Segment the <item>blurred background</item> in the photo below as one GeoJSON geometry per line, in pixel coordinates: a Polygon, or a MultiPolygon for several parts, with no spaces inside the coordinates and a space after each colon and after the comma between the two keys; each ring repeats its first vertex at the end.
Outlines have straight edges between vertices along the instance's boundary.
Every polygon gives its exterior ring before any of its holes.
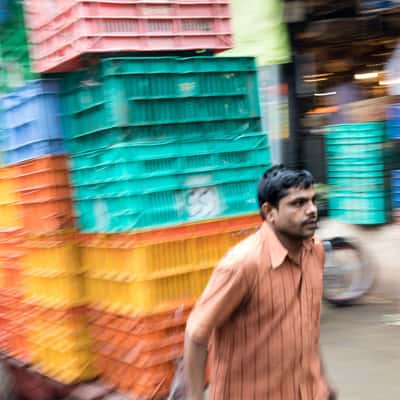
{"type": "Polygon", "coordinates": [[[217,263],[227,250],[260,226],[256,196],[257,178],[270,166],[277,163],[310,170],[315,177],[321,218],[319,236],[325,240],[326,256],[321,342],[329,374],[343,400],[397,400],[400,396],[397,378],[400,362],[400,273],[398,251],[400,227],[400,1],[361,0],[156,0],[0,0],[0,353],[7,376],[0,369],[0,397],[11,400],[11,390],[19,400],[178,399],[177,385],[186,319],[217,263]]]}

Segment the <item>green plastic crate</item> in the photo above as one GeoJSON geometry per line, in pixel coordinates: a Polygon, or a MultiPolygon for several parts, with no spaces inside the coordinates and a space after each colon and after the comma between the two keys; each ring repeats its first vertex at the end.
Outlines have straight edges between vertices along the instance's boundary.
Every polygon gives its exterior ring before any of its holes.
{"type": "Polygon", "coordinates": [[[270,164],[270,153],[267,147],[256,150],[245,151],[229,151],[218,153],[209,153],[194,155],[195,154],[178,156],[167,158],[153,158],[133,162],[119,161],[104,163],[101,156],[88,160],[84,157],[72,160],[72,178],[74,186],[80,186],[84,185],[137,179],[137,177],[146,178],[168,176],[184,173],[205,172],[215,171],[229,168],[248,167],[270,164]],[[84,165],[89,163],[91,167],[77,168],[76,165],[84,165]],[[94,160],[99,160],[97,167],[94,160]]]}
{"type": "Polygon", "coordinates": [[[258,87],[255,62],[253,58],[196,57],[190,58],[174,58],[170,57],[156,58],[127,58],[103,59],[97,67],[83,71],[67,74],[63,80],[64,84],[62,99],[64,129],[70,139],[115,127],[149,127],[157,125],[187,124],[200,122],[237,121],[240,126],[251,120],[260,121],[260,108],[258,98],[258,87]]]}
{"type": "Polygon", "coordinates": [[[125,180],[121,179],[118,180],[94,184],[88,183],[84,185],[76,187],[76,199],[91,199],[103,196],[108,197],[112,197],[138,195],[141,193],[147,193],[185,189],[193,189],[205,186],[212,186],[244,180],[251,180],[260,177],[269,164],[265,163],[264,165],[257,165],[249,167],[244,167],[187,174],[170,175],[151,177],[145,177],[141,176],[131,180],[129,179],[125,180]]]}
{"type": "Polygon", "coordinates": [[[348,176],[338,176],[334,174],[329,174],[327,178],[328,185],[330,185],[333,191],[349,188],[353,191],[362,192],[372,190],[386,190],[390,188],[391,182],[391,178],[389,174],[380,174],[380,176],[364,177],[349,173],[348,176]]]}
{"type": "Polygon", "coordinates": [[[361,139],[357,137],[347,138],[326,138],[325,141],[326,142],[328,146],[332,147],[336,145],[358,145],[379,144],[385,142],[385,138],[380,135],[375,135],[377,136],[366,137],[361,139]]]}
{"type": "Polygon", "coordinates": [[[249,128],[258,128],[257,124],[233,124],[227,120],[227,123],[195,124],[184,124],[177,126],[165,126],[160,129],[154,129],[154,127],[144,128],[140,129],[136,128],[114,128],[101,131],[94,134],[89,134],[68,141],[68,148],[73,155],[83,155],[81,154],[103,151],[108,153],[111,147],[117,145],[141,146],[150,149],[158,146],[158,151],[162,153],[169,150],[166,146],[170,144],[173,145],[189,143],[194,143],[194,147],[200,142],[209,147],[216,143],[223,141],[228,142],[232,142],[232,146],[238,146],[239,142],[244,140],[253,142],[255,147],[266,136],[259,129],[251,130],[249,128]]]}
{"type": "Polygon", "coordinates": [[[377,157],[383,157],[384,153],[384,148],[382,143],[378,144],[355,144],[351,145],[347,144],[336,144],[330,145],[329,142],[326,146],[326,150],[329,156],[344,156],[347,158],[354,158],[358,159],[364,157],[370,158],[377,157]]]}
{"type": "Polygon", "coordinates": [[[354,176],[356,175],[361,178],[366,178],[370,177],[372,178],[379,177],[383,176],[388,173],[383,164],[378,164],[374,166],[370,165],[362,166],[364,165],[357,165],[359,166],[349,164],[347,167],[343,166],[334,166],[328,165],[327,172],[327,176],[343,177],[354,176]]]}
{"type": "Polygon", "coordinates": [[[0,28],[0,92],[7,93],[15,89],[22,86],[29,80],[37,79],[40,76],[31,71],[27,33],[24,22],[22,2],[16,1],[12,1],[11,19],[4,25],[0,28]]]}
{"type": "Polygon", "coordinates": [[[329,209],[336,210],[370,210],[385,211],[391,209],[391,195],[384,192],[372,193],[335,192],[330,194],[328,200],[329,209]]]}
{"type": "MultiPolygon", "coordinates": [[[[204,157],[206,156],[214,158],[213,164],[216,168],[219,162],[225,162],[218,160],[218,154],[225,153],[238,153],[250,151],[265,150],[268,146],[268,135],[259,131],[254,133],[241,134],[234,137],[224,137],[216,139],[198,137],[197,141],[193,141],[175,138],[172,140],[127,142],[111,146],[104,150],[82,153],[77,152],[71,159],[73,169],[87,168],[91,168],[109,164],[146,162],[152,160],[163,160],[173,158],[193,157],[195,156],[204,157]]],[[[246,158],[246,154],[240,156],[246,158]]]]}
{"type": "Polygon", "coordinates": [[[349,139],[351,140],[358,139],[361,141],[367,138],[378,137],[385,138],[387,137],[386,126],[386,122],[369,122],[367,123],[360,123],[344,124],[334,125],[327,127],[325,136],[328,141],[333,140],[338,140],[349,139]]]}
{"type": "Polygon", "coordinates": [[[339,220],[345,222],[358,225],[378,225],[388,223],[390,222],[392,217],[390,212],[386,211],[368,210],[334,210],[330,209],[328,213],[331,218],[339,220]]]}
{"type": "Polygon", "coordinates": [[[76,201],[80,230],[84,232],[99,232],[110,233],[127,232],[142,228],[159,227],[216,218],[256,212],[258,208],[256,197],[256,190],[258,179],[248,181],[242,181],[214,186],[205,186],[194,189],[186,189],[163,192],[146,193],[133,196],[126,196],[81,200],[76,201]]]}

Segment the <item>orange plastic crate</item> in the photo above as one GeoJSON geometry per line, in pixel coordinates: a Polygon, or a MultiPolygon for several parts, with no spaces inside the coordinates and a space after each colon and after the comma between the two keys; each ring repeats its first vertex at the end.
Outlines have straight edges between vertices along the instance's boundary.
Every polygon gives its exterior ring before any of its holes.
{"type": "Polygon", "coordinates": [[[68,169],[68,160],[66,156],[49,156],[23,162],[14,166],[19,191],[23,191],[45,187],[57,186],[58,187],[66,187],[70,185],[68,169]]]}
{"type": "Polygon", "coordinates": [[[22,287],[22,275],[19,266],[11,265],[5,266],[3,265],[0,271],[0,283],[1,287],[10,288],[21,289],[22,287]]]}
{"type": "Polygon", "coordinates": [[[0,255],[5,255],[19,253],[22,251],[23,245],[25,238],[25,232],[21,229],[17,229],[13,228],[13,229],[0,230],[0,255]]]}
{"type": "Polygon", "coordinates": [[[169,274],[215,266],[229,249],[257,229],[261,222],[260,217],[254,214],[246,216],[179,226],[150,231],[145,231],[129,234],[101,235],[81,235],[82,259],[82,268],[90,274],[92,273],[99,277],[103,272],[105,276],[125,277],[137,279],[155,277],[160,274],[169,274]]]}
{"type": "Polygon", "coordinates": [[[170,388],[176,367],[176,360],[181,358],[183,354],[184,331],[187,319],[194,303],[188,303],[178,307],[169,309],[162,312],[140,315],[129,316],[101,311],[97,309],[88,309],[89,321],[97,355],[98,367],[104,380],[122,390],[130,393],[139,398],[155,398],[160,395],[166,395],[170,388]]]}
{"type": "Polygon", "coordinates": [[[10,204],[18,202],[17,188],[17,184],[15,174],[15,170],[11,167],[0,167],[0,204],[10,204]]]}
{"type": "Polygon", "coordinates": [[[75,224],[72,200],[70,199],[55,199],[46,202],[24,203],[22,205],[22,214],[24,227],[28,232],[35,233],[50,233],[55,231],[72,229],[75,224]]]}
{"type": "Polygon", "coordinates": [[[44,187],[33,189],[28,189],[20,192],[20,198],[23,203],[27,203],[46,202],[51,201],[54,199],[70,199],[72,196],[72,189],[68,186],[50,186],[48,187],[44,187]]]}

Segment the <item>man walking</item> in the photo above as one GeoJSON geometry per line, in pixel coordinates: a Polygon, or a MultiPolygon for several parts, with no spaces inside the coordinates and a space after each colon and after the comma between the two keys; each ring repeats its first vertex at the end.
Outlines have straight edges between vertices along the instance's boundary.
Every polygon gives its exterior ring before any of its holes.
{"type": "Polygon", "coordinates": [[[258,190],[260,213],[264,221],[260,230],[240,243],[227,253],[214,272],[202,296],[196,305],[188,321],[186,332],[184,364],[189,400],[203,400],[204,374],[208,342],[212,338],[212,363],[210,400],[332,400],[336,398],[325,380],[319,351],[320,315],[324,253],[322,244],[314,235],[317,225],[317,212],[312,175],[307,171],[294,171],[281,166],[276,166],[265,172],[260,180],[258,190]]]}

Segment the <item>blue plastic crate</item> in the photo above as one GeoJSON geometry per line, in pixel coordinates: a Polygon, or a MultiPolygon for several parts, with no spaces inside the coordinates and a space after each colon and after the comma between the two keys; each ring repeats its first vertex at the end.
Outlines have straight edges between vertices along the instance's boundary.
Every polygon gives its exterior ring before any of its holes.
{"type": "Polygon", "coordinates": [[[388,126],[388,134],[389,138],[394,139],[400,139],[400,124],[390,123],[388,126]]]}
{"type": "Polygon", "coordinates": [[[9,18],[10,14],[9,4],[9,0],[0,0],[0,24],[3,24],[7,22],[9,18]]]}
{"type": "Polygon", "coordinates": [[[20,147],[16,149],[3,152],[4,158],[4,164],[13,164],[44,156],[49,155],[57,155],[65,153],[64,141],[61,139],[56,139],[52,140],[48,140],[29,144],[25,146],[20,147]]]}
{"type": "Polygon", "coordinates": [[[39,142],[49,141],[62,139],[60,112],[59,81],[54,79],[40,80],[31,82],[0,99],[0,106],[3,115],[1,119],[3,135],[2,145],[4,151],[10,151],[19,149],[23,147],[28,148],[39,142]]]}

